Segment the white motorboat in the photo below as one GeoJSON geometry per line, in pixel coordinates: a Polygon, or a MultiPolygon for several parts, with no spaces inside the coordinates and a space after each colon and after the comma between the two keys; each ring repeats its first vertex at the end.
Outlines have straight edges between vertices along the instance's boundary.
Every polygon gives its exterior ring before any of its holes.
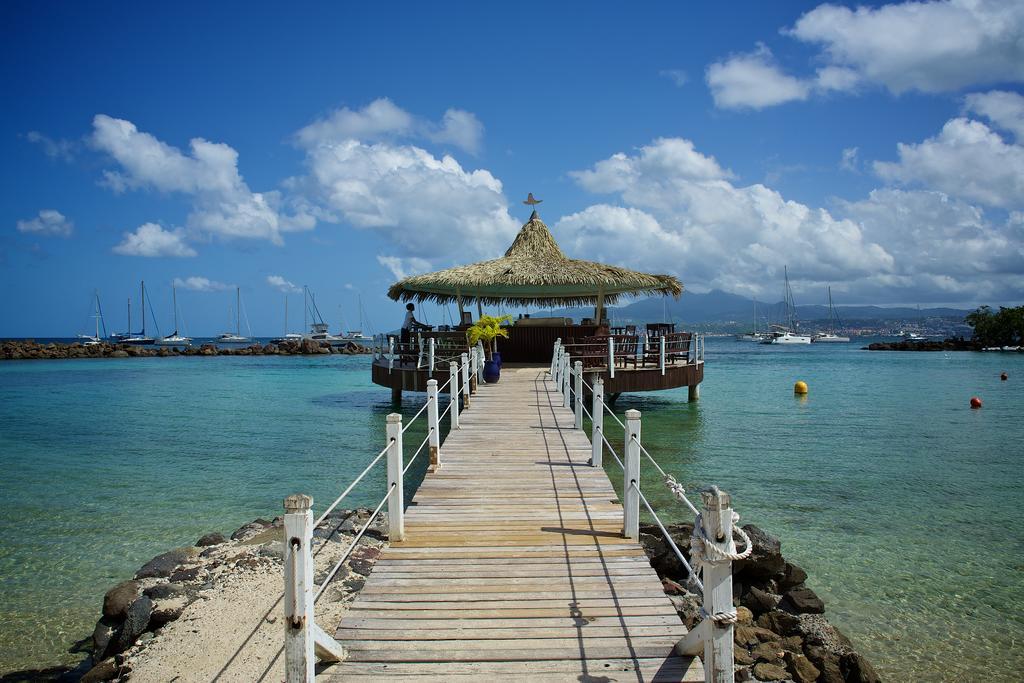
{"type": "Polygon", "coordinates": [[[788,330],[773,337],[769,343],[778,345],[793,344],[812,344],[812,337],[809,335],[796,334],[788,330]]]}
{"type": "Polygon", "coordinates": [[[796,308],[790,284],[788,278],[788,267],[784,265],[784,297],[785,315],[789,326],[773,326],[777,330],[772,337],[763,343],[778,345],[811,344],[811,336],[798,333],[799,324],[796,314],[796,308]]]}

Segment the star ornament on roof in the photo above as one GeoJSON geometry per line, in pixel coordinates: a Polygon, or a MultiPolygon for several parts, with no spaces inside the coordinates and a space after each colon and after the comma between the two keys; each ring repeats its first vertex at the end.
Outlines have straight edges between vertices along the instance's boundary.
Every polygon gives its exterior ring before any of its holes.
{"type": "Polygon", "coordinates": [[[532,207],[538,204],[543,202],[543,200],[539,200],[534,198],[532,192],[530,192],[527,199],[523,201],[523,203],[532,207]]]}

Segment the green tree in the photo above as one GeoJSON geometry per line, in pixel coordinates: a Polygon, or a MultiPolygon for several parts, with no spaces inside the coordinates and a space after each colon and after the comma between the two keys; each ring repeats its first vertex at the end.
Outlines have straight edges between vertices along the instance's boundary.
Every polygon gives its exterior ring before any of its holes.
{"type": "Polygon", "coordinates": [[[999,311],[995,312],[988,306],[981,306],[975,311],[968,315],[964,321],[973,328],[973,339],[986,346],[1016,346],[1024,343],[1024,306],[1008,308],[1000,307],[999,311]]]}

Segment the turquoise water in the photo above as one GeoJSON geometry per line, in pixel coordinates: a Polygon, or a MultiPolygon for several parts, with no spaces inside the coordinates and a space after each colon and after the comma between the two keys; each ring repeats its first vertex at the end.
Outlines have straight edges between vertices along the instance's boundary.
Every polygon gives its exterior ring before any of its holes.
{"type": "MultiPolygon", "coordinates": [[[[787,349],[709,339],[707,372],[700,402],[686,404],[686,390],[622,397],[615,409],[643,410],[643,442],[690,489],[714,482],[730,492],[743,521],[757,523],[782,538],[785,555],[809,570],[811,586],[827,600],[829,616],[849,634],[889,680],[1019,680],[1024,673],[1021,639],[1024,634],[1024,533],[1018,523],[1024,498],[1024,420],[1024,357],[995,354],[865,352],[855,345],[787,349]],[[794,399],[791,386],[797,378],[810,383],[807,400],[794,399]],[[985,399],[982,411],[966,408],[971,394],[985,399]]],[[[391,410],[389,392],[370,384],[367,357],[326,356],[0,362],[0,495],[0,671],[75,660],[65,651],[73,641],[90,633],[105,589],[128,576],[151,556],[213,530],[228,532],[254,517],[279,515],[282,497],[294,491],[311,492],[321,510],[383,445],[383,416],[391,410]]],[[[684,518],[646,467],[644,488],[670,517],[684,518]]],[[[366,490],[358,490],[352,503],[375,503],[383,491],[383,471],[366,490]]],[[[421,432],[408,434],[408,443],[419,444],[421,432]]]]}

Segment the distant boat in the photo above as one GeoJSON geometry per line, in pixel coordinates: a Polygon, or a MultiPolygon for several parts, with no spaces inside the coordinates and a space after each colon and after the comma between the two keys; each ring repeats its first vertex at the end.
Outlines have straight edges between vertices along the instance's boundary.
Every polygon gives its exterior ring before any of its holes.
{"type": "Polygon", "coordinates": [[[829,332],[817,335],[813,338],[813,342],[818,343],[843,343],[852,341],[848,336],[841,336],[836,334],[836,329],[841,326],[833,304],[830,286],[829,285],[828,290],[829,320],[829,332]]]}
{"type": "Polygon", "coordinates": [[[131,314],[130,299],[128,308],[129,318],[129,331],[125,337],[119,340],[122,343],[136,345],[154,345],[155,339],[146,335],[145,327],[146,317],[146,305],[145,296],[146,292],[143,280],[140,284],[141,298],[141,302],[142,322],[140,333],[130,333],[131,325],[130,312],[131,314]]]}
{"type": "Polygon", "coordinates": [[[165,346],[190,346],[192,341],[189,337],[179,335],[178,328],[178,321],[176,299],[176,288],[172,282],[172,304],[174,311],[174,332],[170,335],[161,338],[156,341],[156,345],[165,346]]]}
{"type": "Polygon", "coordinates": [[[774,326],[777,330],[770,339],[763,343],[782,345],[801,344],[811,344],[811,336],[797,333],[799,325],[796,315],[796,308],[790,284],[788,278],[788,266],[784,266],[784,299],[785,313],[788,325],[786,327],[780,326],[774,326]]]}
{"type": "Polygon", "coordinates": [[[303,338],[312,340],[318,342],[325,342],[332,346],[341,346],[347,343],[340,337],[330,334],[328,330],[329,326],[324,320],[316,304],[314,294],[310,291],[308,287],[304,286],[304,315],[306,311],[311,314],[313,321],[309,326],[309,331],[303,338]]]}
{"type": "Polygon", "coordinates": [[[915,332],[902,332],[900,336],[906,341],[926,341],[927,337],[921,335],[915,332]]]}
{"type": "Polygon", "coordinates": [[[285,304],[284,327],[285,332],[284,336],[272,339],[270,343],[277,344],[284,342],[301,342],[303,338],[303,335],[298,333],[289,333],[288,330],[289,326],[288,307],[288,295],[285,293],[285,304]]]}
{"type": "Polygon", "coordinates": [[[734,335],[737,341],[754,342],[762,342],[770,336],[757,330],[757,304],[756,299],[753,302],[753,325],[751,333],[741,334],[734,335]]]}
{"type": "MultiPolygon", "coordinates": [[[[235,317],[236,329],[234,333],[230,332],[223,333],[218,336],[216,341],[219,343],[230,343],[234,344],[241,343],[247,343],[251,341],[249,337],[240,336],[240,311],[241,307],[240,294],[240,288],[236,286],[236,302],[235,317]]],[[[251,329],[249,333],[251,336],[251,329]]],[[[247,325],[248,328],[248,320],[247,325]]]]}
{"type": "Polygon", "coordinates": [[[100,327],[102,323],[104,336],[107,334],[104,319],[103,321],[102,311],[98,294],[98,290],[94,290],[94,311],[91,317],[95,319],[95,335],[87,335],[81,334],[77,335],[77,339],[85,346],[94,346],[99,345],[102,341],[103,337],[100,336],[100,327]]]}
{"type": "Polygon", "coordinates": [[[355,330],[347,330],[340,338],[341,341],[348,343],[350,342],[360,344],[373,344],[373,337],[363,332],[365,328],[364,317],[365,319],[364,310],[361,301],[361,294],[358,297],[359,323],[359,328],[355,330]]]}

